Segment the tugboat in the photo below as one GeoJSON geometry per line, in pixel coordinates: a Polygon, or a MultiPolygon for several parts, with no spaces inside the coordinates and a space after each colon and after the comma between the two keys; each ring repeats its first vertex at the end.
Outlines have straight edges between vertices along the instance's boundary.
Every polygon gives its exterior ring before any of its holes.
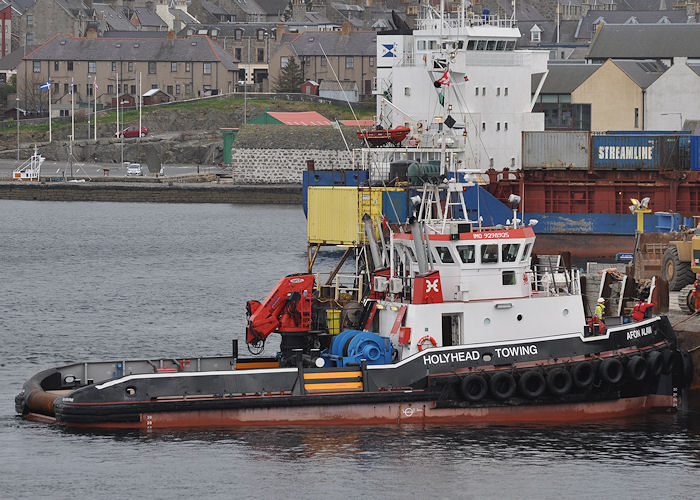
{"type": "Polygon", "coordinates": [[[463,194],[469,186],[453,180],[436,184],[426,183],[414,199],[416,210],[406,225],[383,227],[364,217],[365,237],[363,266],[346,287],[339,284],[340,264],[326,281],[313,272],[284,276],[262,302],[249,301],[246,342],[251,353],[262,353],[265,341],[273,332],[281,335],[280,351],[275,357],[239,357],[236,340],[230,357],[125,360],[77,363],[46,370],[29,379],[16,399],[16,409],[24,418],[76,427],[153,429],[158,428],[257,425],[290,425],[561,422],[611,418],[676,407],[693,372],[689,355],[678,348],[674,331],[665,316],[651,315],[652,307],[637,307],[632,317],[586,318],[578,270],[532,264],[531,253],[535,239],[532,220],[525,224],[518,219],[518,197],[511,198],[513,217],[508,226],[486,227],[468,217],[463,194]]]}

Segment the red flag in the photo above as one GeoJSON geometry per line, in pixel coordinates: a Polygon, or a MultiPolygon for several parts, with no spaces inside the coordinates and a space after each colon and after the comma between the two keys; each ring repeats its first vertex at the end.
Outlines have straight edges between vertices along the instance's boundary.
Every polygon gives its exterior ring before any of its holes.
{"type": "Polygon", "coordinates": [[[449,70],[449,66],[445,71],[443,75],[438,79],[435,81],[438,83],[449,86],[450,85],[449,70]]]}

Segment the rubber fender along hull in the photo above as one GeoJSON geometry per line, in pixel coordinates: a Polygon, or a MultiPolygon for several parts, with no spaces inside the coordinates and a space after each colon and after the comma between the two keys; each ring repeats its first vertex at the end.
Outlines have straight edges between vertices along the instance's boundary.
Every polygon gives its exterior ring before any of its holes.
{"type": "Polygon", "coordinates": [[[417,401],[409,403],[398,403],[261,408],[142,413],[135,422],[69,423],[71,427],[118,429],[149,429],[291,425],[359,425],[392,424],[406,425],[419,424],[512,424],[535,423],[568,423],[630,416],[652,411],[673,408],[676,402],[673,396],[649,395],[608,401],[522,406],[498,406],[467,408],[437,408],[434,401],[417,401]]]}

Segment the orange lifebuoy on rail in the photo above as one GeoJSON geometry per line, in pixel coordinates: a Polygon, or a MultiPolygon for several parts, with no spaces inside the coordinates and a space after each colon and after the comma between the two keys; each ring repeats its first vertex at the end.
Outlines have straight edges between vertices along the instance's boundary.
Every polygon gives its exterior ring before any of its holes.
{"type": "Polygon", "coordinates": [[[437,344],[435,340],[432,336],[426,335],[419,340],[417,345],[419,352],[423,350],[425,348],[424,345],[427,342],[431,342],[429,343],[433,345],[431,346],[436,348],[437,344]]]}
{"type": "Polygon", "coordinates": [[[419,140],[415,137],[413,136],[409,138],[409,145],[413,147],[417,146],[419,142],[419,140]]]}

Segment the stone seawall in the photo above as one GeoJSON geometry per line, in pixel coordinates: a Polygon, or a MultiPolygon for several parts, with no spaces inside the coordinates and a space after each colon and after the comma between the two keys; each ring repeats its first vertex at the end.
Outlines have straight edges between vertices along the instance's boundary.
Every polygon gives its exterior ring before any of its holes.
{"type": "Polygon", "coordinates": [[[352,168],[351,152],[336,150],[282,149],[252,149],[232,148],[232,169],[234,182],[241,184],[302,184],[302,172],[307,169],[307,160],[313,160],[316,169],[348,169],[352,168]]]}
{"type": "Polygon", "coordinates": [[[176,185],[158,184],[72,183],[48,183],[6,182],[0,184],[0,199],[52,201],[83,201],[128,202],[191,203],[301,204],[302,198],[301,185],[277,185],[273,186],[261,185],[183,184],[176,185]]]}

